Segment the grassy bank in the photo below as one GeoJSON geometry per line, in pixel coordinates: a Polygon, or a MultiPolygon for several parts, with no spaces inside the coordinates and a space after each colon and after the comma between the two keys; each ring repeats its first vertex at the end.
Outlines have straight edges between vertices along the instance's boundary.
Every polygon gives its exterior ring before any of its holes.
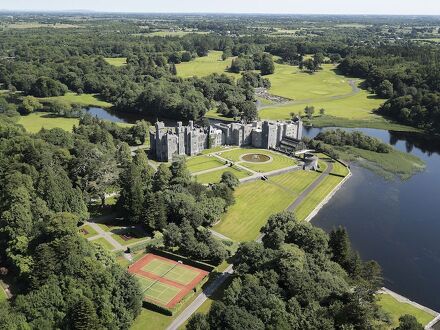
{"type": "Polygon", "coordinates": [[[338,147],[334,148],[340,153],[342,159],[349,161],[355,161],[362,166],[369,169],[382,176],[388,179],[392,179],[396,176],[404,180],[409,178],[416,173],[423,170],[425,166],[424,162],[416,156],[406,153],[398,151],[394,149],[388,153],[378,153],[349,146],[345,147],[338,147]]]}
{"type": "Polygon", "coordinates": [[[391,317],[392,323],[388,329],[393,329],[397,327],[399,323],[398,318],[406,314],[412,315],[424,326],[434,319],[434,316],[407,303],[399,302],[395,298],[388,294],[379,294],[377,297],[379,306],[391,317]]]}
{"type": "Polygon", "coordinates": [[[230,172],[234,174],[238,179],[244,178],[252,174],[237,167],[228,167],[222,169],[198,175],[195,176],[196,181],[203,184],[213,183],[217,183],[220,182],[222,174],[225,172],[230,172]]]}

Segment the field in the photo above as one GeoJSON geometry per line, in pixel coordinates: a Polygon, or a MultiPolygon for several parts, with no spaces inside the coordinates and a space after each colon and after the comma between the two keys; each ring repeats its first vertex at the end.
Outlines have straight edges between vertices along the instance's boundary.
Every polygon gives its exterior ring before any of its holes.
{"type": "Polygon", "coordinates": [[[71,118],[59,117],[55,115],[49,113],[39,112],[35,112],[37,113],[32,113],[26,116],[20,116],[20,119],[18,120],[18,124],[21,124],[28,132],[33,133],[39,132],[42,128],[49,129],[55,128],[59,128],[63,129],[67,131],[72,131],[73,126],[79,124],[79,120],[75,118],[71,118]]]}
{"type": "Polygon", "coordinates": [[[338,176],[333,176],[329,175],[313,190],[312,190],[298,206],[295,210],[295,214],[297,219],[302,220],[306,219],[309,214],[318,206],[320,202],[322,202],[331,191],[344,179],[338,176]]]}
{"type": "Polygon", "coordinates": [[[407,303],[399,302],[395,298],[388,294],[378,294],[378,303],[384,311],[388,313],[391,316],[392,322],[390,329],[393,329],[398,326],[399,322],[398,320],[400,316],[407,314],[413,315],[417,318],[418,322],[424,326],[433,320],[434,316],[407,303]]]}
{"type": "Polygon", "coordinates": [[[146,300],[164,306],[168,308],[172,308],[196,286],[208,273],[200,269],[186,265],[180,263],[169,259],[157,256],[153,254],[147,254],[139,260],[129,267],[129,272],[136,275],[140,282],[145,301],[146,300]]]}
{"type": "Polygon", "coordinates": [[[236,241],[247,241],[254,240],[259,234],[261,227],[264,226],[269,216],[282,211],[290,205],[306,187],[310,185],[319,175],[319,173],[302,171],[296,171],[274,177],[272,177],[267,181],[257,181],[240,185],[235,192],[236,203],[231,206],[220,222],[213,229],[236,241]]]}
{"type": "Polygon", "coordinates": [[[54,100],[58,100],[65,101],[71,104],[78,104],[84,106],[94,106],[98,107],[107,108],[112,106],[112,104],[104,101],[100,100],[98,94],[80,94],[69,92],[62,96],[40,98],[40,101],[49,102],[54,100]]]}
{"type": "Polygon", "coordinates": [[[273,152],[263,149],[243,148],[239,148],[219,153],[219,156],[234,162],[239,162],[240,165],[257,172],[264,173],[288,167],[297,165],[297,162],[293,159],[284,155],[273,152]],[[245,161],[241,161],[241,157],[247,154],[262,154],[271,157],[271,161],[266,163],[249,162],[245,161]]]}
{"type": "Polygon", "coordinates": [[[184,62],[176,65],[177,73],[178,76],[185,78],[196,76],[202,77],[209,75],[213,73],[224,73],[231,77],[239,77],[239,74],[230,73],[226,71],[226,67],[230,65],[232,58],[222,61],[221,59],[222,51],[210,51],[208,56],[203,57],[199,57],[192,61],[188,62],[184,62]]]}
{"type": "Polygon", "coordinates": [[[225,172],[230,172],[234,174],[238,179],[244,178],[252,174],[237,167],[228,167],[222,169],[202,174],[198,175],[195,176],[197,182],[204,184],[212,183],[216,183],[220,182],[222,174],[225,172]]]}
{"type": "Polygon", "coordinates": [[[118,57],[116,58],[104,58],[104,59],[107,63],[116,67],[121,67],[127,64],[127,58],[123,57],[118,57]]]}
{"type": "Polygon", "coordinates": [[[224,165],[225,164],[218,159],[212,156],[202,155],[201,156],[197,156],[188,158],[186,162],[188,170],[192,173],[194,173],[219,167],[224,165]]]}
{"type": "Polygon", "coordinates": [[[190,34],[206,34],[209,32],[199,31],[157,31],[146,34],[149,36],[171,37],[181,37],[190,34]]]}

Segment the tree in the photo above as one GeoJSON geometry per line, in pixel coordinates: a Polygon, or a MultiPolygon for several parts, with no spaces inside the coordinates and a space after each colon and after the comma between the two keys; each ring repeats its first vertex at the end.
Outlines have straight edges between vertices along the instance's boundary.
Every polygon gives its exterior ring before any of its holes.
{"type": "Polygon", "coordinates": [[[261,72],[262,75],[266,75],[273,74],[275,70],[274,62],[273,61],[272,57],[269,55],[265,54],[263,57],[260,68],[261,72]]]}
{"type": "Polygon", "coordinates": [[[321,116],[325,115],[325,109],[323,108],[322,107],[319,111],[319,112],[321,116]]]}
{"type": "Polygon", "coordinates": [[[401,316],[399,319],[399,326],[393,329],[396,330],[423,330],[424,328],[422,324],[420,324],[414,316],[406,314],[406,315],[401,316]]]}
{"type": "Polygon", "coordinates": [[[83,296],[81,296],[75,304],[72,309],[71,316],[71,328],[74,330],[82,330],[97,329],[99,324],[98,318],[95,309],[91,300],[83,296]]]}
{"type": "Polygon", "coordinates": [[[177,69],[175,64],[174,62],[170,64],[170,71],[172,75],[176,76],[177,74],[177,69]]]}
{"type": "Polygon", "coordinates": [[[240,182],[239,181],[237,177],[231,172],[230,171],[226,171],[222,174],[221,179],[221,181],[219,182],[226,184],[229,188],[234,189],[238,186],[240,182]]]}
{"type": "Polygon", "coordinates": [[[43,106],[38,100],[38,99],[32,96],[27,96],[23,98],[22,105],[23,113],[25,114],[29,114],[37,110],[39,110],[43,108],[43,106]]]}
{"type": "Polygon", "coordinates": [[[246,122],[250,122],[254,121],[258,119],[258,111],[254,102],[249,101],[245,101],[241,106],[241,118],[246,122]]]}
{"type": "Polygon", "coordinates": [[[304,110],[305,113],[310,120],[312,118],[314,113],[315,113],[315,109],[314,106],[306,106],[304,110]]]}
{"type": "Polygon", "coordinates": [[[381,97],[386,98],[390,98],[393,96],[394,92],[393,84],[388,80],[385,80],[381,82],[376,91],[377,94],[381,97]]]}
{"type": "Polygon", "coordinates": [[[172,174],[168,166],[164,164],[160,164],[158,168],[153,177],[153,189],[154,191],[158,191],[162,190],[163,191],[167,189],[170,183],[171,177],[172,179],[172,174]]]}

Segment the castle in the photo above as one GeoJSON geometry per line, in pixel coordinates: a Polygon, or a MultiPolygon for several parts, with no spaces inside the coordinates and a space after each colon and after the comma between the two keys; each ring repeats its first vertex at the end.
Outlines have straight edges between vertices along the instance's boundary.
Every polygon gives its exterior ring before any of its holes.
{"type": "Polygon", "coordinates": [[[176,155],[186,155],[191,156],[196,155],[206,149],[224,145],[251,146],[258,148],[271,149],[293,147],[302,137],[302,133],[303,125],[301,119],[297,118],[295,120],[283,122],[263,121],[256,121],[248,124],[238,123],[216,123],[206,128],[194,126],[193,121],[189,121],[188,126],[183,126],[182,122],[178,122],[176,127],[165,127],[164,122],[156,122],[154,131],[150,130],[150,142],[152,154],[160,161],[170,161],[176,155]]]}

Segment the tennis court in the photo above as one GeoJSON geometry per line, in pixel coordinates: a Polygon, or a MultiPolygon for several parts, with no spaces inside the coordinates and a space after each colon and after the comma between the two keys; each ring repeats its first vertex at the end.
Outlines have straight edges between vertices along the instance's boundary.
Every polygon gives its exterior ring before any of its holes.
{"type": "Polygon", "coordinates": [[[144,270],[143,271],[151,273],[181,284],[186,285],[190,283],[200,274],[200,270],[188,268],[186,265],[179,264],[178,262],[171,261],[159,259],[154,259],[140,269],[144,270]]]}
{"type": "Polygon", "coordinates": [[[169,259],[149,253],[129,267],[129,272],[134,274],[139,281],[144,295],[145,300],[171,308],[176,304],[194,288],[209,272],[193,267],[174,260],[169,259]]]}

